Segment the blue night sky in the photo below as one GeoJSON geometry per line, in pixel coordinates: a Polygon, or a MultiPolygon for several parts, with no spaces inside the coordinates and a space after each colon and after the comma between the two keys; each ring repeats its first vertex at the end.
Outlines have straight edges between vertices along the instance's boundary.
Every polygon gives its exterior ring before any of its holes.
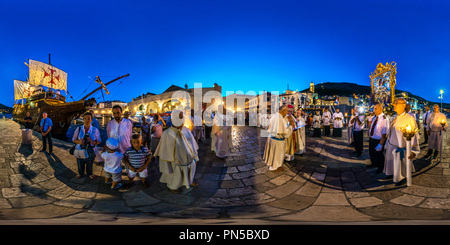
{"type": "MultiPolygon", "coordinates": [[[[190,88],[196,83],[202,83],[204,87],[212,87],[215,82],[222,86],[223,94],[227,91],[285,91],[288,83],[291,90],[308,88],[310,82],[347,82],[370,86],[369,76],[378,63],[395,61],[397,65],[397,89],[407,90],[428,100],[439,102],[439,90],[444,89],[444,102],[450,103],[450,1],[442,0],[351,1],[311,0],[174,0],[120,1],[113,0],[79,1],[72,0],[56,1],[12,1],[0,0],[0,95],[0,103],[11,106],[14,100],[13,79],[26,80],[29,68],[23,63],[30,59],[48,62],[48,53],[52,55],[52,64],[68,73],[68,90],[75,99],[79,99],[98,86],[91,82],[99,75],[104,83],[129,72],[129,77],[107,86],[112,93],[105,100],[121,100],[127,102],[143,93],[161,93],[172,84],[182,87],[187,83],[190,88]]],[[[102,101],[101,94],[96,93],[97,101],[102,101]]]]}

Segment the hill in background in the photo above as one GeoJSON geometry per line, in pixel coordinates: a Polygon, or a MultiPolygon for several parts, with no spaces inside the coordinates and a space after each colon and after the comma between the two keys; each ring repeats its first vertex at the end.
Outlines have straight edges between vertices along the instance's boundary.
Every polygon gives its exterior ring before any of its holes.
{"type": "MultiPolygon", "coordinates": [[[[371,86],[360,85],[353,83],[339,82],[341,83],[328,82],[324,82],[326,83],[315,84],[315,92],[320,96],[328,95],[347,96],[351,96],[354,94],[358,95],[361,94],[366,94],[370,95],[371,91],[371,86]]],[[[432,102],[428,101],[421,97],[413,94],[407,91],[395,89],[395,94],[406,93],[410,97],[418,99],[420,101],[426,101],[432,104],[440,104],[440,102],[432,102]]],[[[443,103],[444,107],[447,108],[449,107],[449,103],[443,103]]],[[[299,92],[308,92],[310,88],[307,88],[299,92]]]]}

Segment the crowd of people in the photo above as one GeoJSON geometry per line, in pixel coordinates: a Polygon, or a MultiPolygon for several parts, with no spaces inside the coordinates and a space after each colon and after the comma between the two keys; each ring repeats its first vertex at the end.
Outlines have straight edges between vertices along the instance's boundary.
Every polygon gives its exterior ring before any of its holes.
{"type": "MultiPolygon", "coordinates": [[[[158,161],[161,174],[160,182],[165,183],[171,192],[180,193],[180,187],[190,188],[198,185],[194,179],[198,159],[198,143],[211,136],[211,149],[218,158],[227,158],[230,154],[232,146],[232,137],[231,128],[234,118],[221,104],[215,112],[202,117],[189,108],[182,110],[173,110],[169,126],[158,114],[149,122],[143,116],[139,134],[133,132],[133,123],[117,104],[112,108],[113,118],[106,126],[107,140],[102,150],[97,147],[101,142],[98,122],[90,110],[83,115],[83,125],[77,127],[72,138],[76,150],[87,152],[83,157],[77,157],[78,172],[76,178],[87,176],[92,179],[98,177],[93,174],[94,161],[104,168],[105,183],[111,184],[111,189],[128,188],[134,184],[134,178],[138,175],[144,188],[149,186],[146,180],[148,176],[147,169],[150,163],[158,161]],[[122,185],[122,175],[128,176],[128,184],[122,185]]],[[[342,128],[347,124],[347,144],[355,148],[354,152],[359,157],[363,152],[364,130],[366,126],[369,139],[369,153],[372,167],[377,168],[377,173],[384,173],[400,186],[406,181],[405,158],[416,159],[420,151],[419,143],[420,131],[411,138],[412,145],[411,155],[404,156],[406,141],[401,129],[409,125],[413,130],[420,127],[414,114],[409,111],[409,106],[404,99],[398,98],[393,104],[396,115],[393,117],[383,114],[383,104],[376,104],[373,108],[373,116],[366,118],[365,113],[360,113],[358,106],[352,111],[348,121],[338,109],[332,115],[326,108],[321,115],[318,109],[313,117],[301,109],[296,110],[290,105],[282,105],[278,112],[272,115],[266,129],[268,134],[263,156],[263,160],[271,171],[280,171],[284,162],[294,160],[294,155],[302,155],[305,151],[307,131],[309,126],[313,129],[312,137],[342,137],[342,128]]],[[[422,117],[425,136],[425,144],[429,144],[426,157],[436,158],[442,146],[443,134],[448,126],[446,116],[439,112],[439,106],[434,104],[432,112],[428,105],[422,117]]],[[[46,151],[48,142],[50,155],[52,151],[51,129],[53,125],[51,120],[44,111],[40,126],[43,143],[42,151],[46,151]]],[[[26,120],[31,122],[28,114],[26,120]]]]}
{"type": "MultiPolygon", "coordinates": [[[[368,168],[377,168],[377,173],[383,172],[387,178],[392,178],[396,186],[406,184],[406,158],[412,160],[417,158],[420,152],[420,123],[415,114],[410,111],[410,105],[402,98],[397,98],[393,104],[394,116],[388,116],[383,113],[383,104],[376,104],[373,108],[373,114],[368,119],[363,111],[356,107],[351,111],[351,115],[347,123],[347,129],[348,145],[355,148],[354,154],[361,156],[363,150],[364,134],[364,129],[367,125],[369,141],[369,154],[371,163],[368,168]],[[406,139],[402,132],[407,128],[415,134],[411,138],[411,152],[410,156],[405,156],[406,148],[406,139]]],[[[304,123],[304,117],[292,117],[292,107],[283,105],[276,114],[272,115],[268,128],[269,137],[266,143],[263,159],[271,171],[277,171],[282,170],[281,166],[286,161],[292,160],[294,149],[304,148],[304,138],[298,132],[298,124],[304,123]]],[[[422,117],[422,125],[425,136],[424,144],[428,144],[428,151],[424,158],[436,158],[442,148],[444,131],[446,132],[448,125],[446,117],[443,113],[439,112],[439,107],[436,103],[430,112],[430,106],[425,106],[426,110],[422,117]]],[[[341,137],[344,117],[338,108],[333,115],[326,108],[321,116],[319,109],[312,118],[307,120],[307,125],[310,123],[314,130],[313,137],[319,137],[326,136],[330,136],[330,120],[333,120],[333,137],[341,137]]],[[[413,164],[411,170],[415,172],[413,164]]]]}

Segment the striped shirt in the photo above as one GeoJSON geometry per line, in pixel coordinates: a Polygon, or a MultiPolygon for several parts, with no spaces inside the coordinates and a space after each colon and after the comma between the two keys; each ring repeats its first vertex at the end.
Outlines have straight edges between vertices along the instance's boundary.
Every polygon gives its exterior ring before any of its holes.
{"type": "Polygon", "coordinates": [[[130,164],[133,168],[138,168],[142,167],[145,163],[147,159],[147,156],[150,156],[151,154],[147,147],[141,146],[141,148],[137,151],[132,147],[128,148],[125,153],[124,156],[127,157],[130,164]]]}

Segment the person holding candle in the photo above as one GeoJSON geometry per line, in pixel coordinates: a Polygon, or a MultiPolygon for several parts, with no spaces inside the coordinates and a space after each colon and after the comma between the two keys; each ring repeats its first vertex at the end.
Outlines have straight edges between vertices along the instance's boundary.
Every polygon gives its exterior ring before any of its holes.
{"type": "MultiPolygon", "coordinates": [[[[397,114],[390,125],[387,136],[386,145],[384,173],[389,176],[393,175],[393,181],[397,187],[406,183],[406,157],[411,160],[412,160],[418,156],[420,152],[419,141],[419,135],[417,131],[411,139],[411,154],[408,156],[405,155],[406,151],[406,139],[403,134],[402,129],[406,127],[406,131],[413,132],[415,131],[417,127],[415,119],[405,111],[406,103],[405,99],[401,98],[397,98],[393,104],[394,108],[393,109],[397,114]]],[[[415,172],[414,167],[411,163],[412,172],[415,172]]]]}
{"type": "Polygon", "coordinates": [[[436,103],[433,107],[434,114],[433,112],[427,119],[427,132],[429,140],[428,147],[428,151],[425,158],[431,157],[434,149],[434,153],[431,159],[436,158],[442,146],[444,133],[443,135],[442,131],[446,132],[448,126],[446,116],[442,113],[439,112],[439,107],[436,103]]]}

